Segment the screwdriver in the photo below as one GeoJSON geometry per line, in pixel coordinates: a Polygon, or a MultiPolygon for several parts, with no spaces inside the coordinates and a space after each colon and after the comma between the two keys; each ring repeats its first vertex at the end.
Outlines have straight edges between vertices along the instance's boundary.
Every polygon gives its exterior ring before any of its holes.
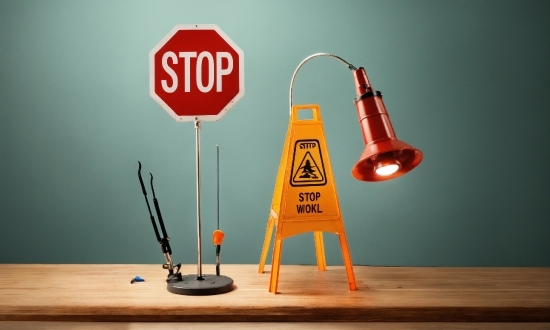
{"type": "Polygon", "coordinates": [[[213,242],[216,248],[216,275],[220,277],[220,255],[221,245],[224,237],[224,233],[220,230],[215,230],[213,233],[213,242]]]}

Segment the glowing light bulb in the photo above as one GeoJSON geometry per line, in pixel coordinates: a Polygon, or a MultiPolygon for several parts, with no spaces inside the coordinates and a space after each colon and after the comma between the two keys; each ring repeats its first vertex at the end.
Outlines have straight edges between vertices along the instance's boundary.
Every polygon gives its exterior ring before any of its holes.
{"type": "Polygon", "coordinates": [[[382,166],[376,169],[375,171],[377,175],[384,176],[388,176],[395,173],[395,172],[399,170],[399,165],[395,164],[387,164],[389,165],[382,166]]]}

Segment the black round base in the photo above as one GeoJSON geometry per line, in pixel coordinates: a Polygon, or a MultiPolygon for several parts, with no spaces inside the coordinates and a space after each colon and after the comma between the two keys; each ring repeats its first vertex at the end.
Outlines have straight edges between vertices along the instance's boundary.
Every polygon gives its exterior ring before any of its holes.
{"type": "Polygon", "coordinates": [[[167,290],[172,293],[186,295],[213,295],[226,293],[232,291],[234,287],[232,279],[226,276],[221,275],[219,276],[215,275],[203,274],[203,280],[198,280],[196,273],[191,275],[182,275],[182,281],[167,283],[167,290]]]}

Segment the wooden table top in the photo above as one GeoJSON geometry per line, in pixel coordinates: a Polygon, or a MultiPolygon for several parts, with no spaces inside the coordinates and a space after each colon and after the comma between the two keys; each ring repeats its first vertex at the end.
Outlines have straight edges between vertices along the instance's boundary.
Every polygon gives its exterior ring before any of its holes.
{"type": "MultiPolygon", "coordinates": [[[[222,273],[232,278],[236,286],[232,292],[214,296],[185,296],[169,293],[166,289],[166,271],[159,265],[120,265],[0,264],[0,321],[49,321],[188,322],[192,321],[227,322],[300,322],[304,321],[393,322],[550,322],[550,268],[459,268],[437,267],[385,267],[353,266],[359,291],[349,292],[344,266],[328,266],[326,272],[318,272],[316,266],[281,265],[279,281],[279,294],[268,293],[269,266],[263,274],[257,274],[257,265],[222,265],[222,273]],[[136,275],[143,277],[145,282],[131,284],[130,280],[136,275]]],[[[184,265],[182,274],[196,273],[196,265],[184,265]]],[[[203,273],[214,272],[214,265],[203,265],[203,273]]]]}

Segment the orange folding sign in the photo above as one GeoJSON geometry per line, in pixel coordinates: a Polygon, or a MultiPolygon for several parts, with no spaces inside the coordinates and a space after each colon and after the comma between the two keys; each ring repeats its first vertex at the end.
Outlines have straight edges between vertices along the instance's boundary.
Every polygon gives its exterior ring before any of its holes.
{"type": "Polygon", "coordinates": [[[313,231],[318,268],[321,272],[326,270],[326,264],[322,232],[328,232],[338,235],[342,252],[350,290],[357,290],[353,269],[331,166],[323,128],[319,105],[293,105],[281,161],[278,172],[270,213],[268,219],[266,234],[259,263],[259,273],[263,273],[266,258],[274,228],[276,228],[269,288],[270,292],[276,293],[280,266],[283,239],[291,236],[313,231]],[[299,110],[311,110],[313,119],[298,119],[299,110]]]}

